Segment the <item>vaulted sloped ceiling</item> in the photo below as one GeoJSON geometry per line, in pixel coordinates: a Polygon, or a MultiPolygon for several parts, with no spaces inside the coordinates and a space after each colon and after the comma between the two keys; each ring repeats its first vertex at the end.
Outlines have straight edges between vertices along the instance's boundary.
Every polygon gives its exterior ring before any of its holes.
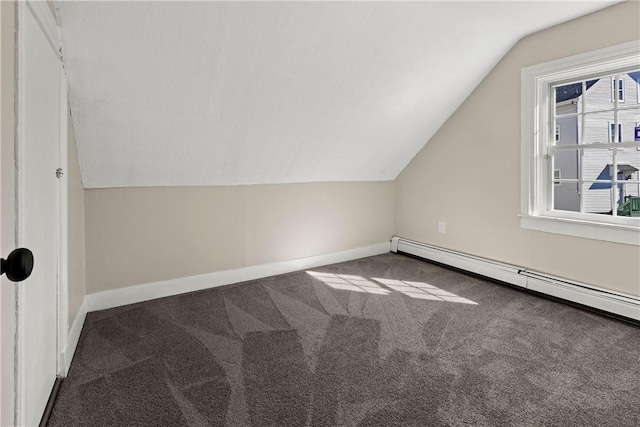
{"type": "Polygon", "coordinates": [[[522,36],[607,6],[613,2],[472,2],[409,3],[327,2],[56,2],[82,174],[85,188],[140,186],[220,185],[325,181],[393,180],[500,59],[522,36]]]}

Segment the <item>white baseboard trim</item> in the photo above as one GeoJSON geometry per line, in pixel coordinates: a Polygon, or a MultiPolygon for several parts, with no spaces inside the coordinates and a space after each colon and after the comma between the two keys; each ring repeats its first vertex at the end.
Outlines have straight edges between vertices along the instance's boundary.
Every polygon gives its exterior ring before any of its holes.
{"type": "Polygon", "coordinates": [[[518,286],[522,287],[526,287],[526,278],[519,274],[522,269],[518,267],[485,259],[438,247],[394,236],[392,239],[392,247],[396,248],[395,252],[404,252],[425,259],[430,260],[455,267],[460,269],[478,274],[518,286]]]}
{"type": "Polygon", "coordinates": [[[64,373],[65,378],[69,371],[79,340],[81,333],[87,314],[87,298],[85,297],[82,303],[71,328],[68,334],[67,346],[63,354],[63,365],[65,370],[64,373]]]}
{"type": "Polygon", "coordinates": [[[640,297],[625,294],[598,287],[564,279],[520,267],[497,262],[482,258],[394,236],[391,244],[392,252],[401,252],[454,267],[551,296],[597,309],[631,319],[640,321],[640,297]]]}
{"type": "Polygon", "coordinates": [[[527,288],[531,290],[574,302],[587,306],[596,308],[625,317],[640,321],[640,298],[635,296],[624,294],[619,292],[571,281],[530,270],[524,270],[521,274],[527,277],[527,288]]]}
{"type": "Polygon", "coordinates": [[[155,299],[190,292],[292,272],[386,253],[390,252],[390,242],[385,242],[364,247],[338,252],[273,263],[216,272],[207,274],[150,283],[90,294],[86,296],[87,306],[87,311],[92,312],[155,299]]]}

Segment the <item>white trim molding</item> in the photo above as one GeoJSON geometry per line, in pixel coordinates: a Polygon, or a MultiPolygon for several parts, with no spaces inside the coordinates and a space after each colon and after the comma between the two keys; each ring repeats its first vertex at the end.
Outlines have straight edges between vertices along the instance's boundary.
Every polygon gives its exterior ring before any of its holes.
{"type": "Polygon", "coordinates": [[[61,41],[58,27],[47,1],[28,0],[25,2],[28,7],[41,28],[49,43],[55,52],[59,59],[61,59],[61,41]]]}
{"type": "Polygon", "coordinates": [[[458,252],[395,236],[393,239],[397,239],[396,250],[391,252],[399,252],[408,254],[447,265],[517,286],[526,288],[526,278],[519,274],[522,268],[458,252]]]}
{"type": "Polygon", "coordinates": [[[60,103],[59,144],[59,155],[58,166],[63,174],[58,178],[59,194],[59,245],[58,268],[58,305],[57,309],[58,323],[58,351],[61,355],[58,362],[58,376],[65,377],[67,371],[64,360],[66,344],[68,340],[69,321],[68,296],[69,246],[68,242],[69,228],[68,195],[68,120],[67,116],[68,110],[67,82],[62,62],[60,64],[59,99],[60,103]]]}
{"type": "Polygon", "coordinates": [[[62,355],[62,362],[63,370],[62,375],[64,378],[68,374],[79,340],[81,333],[87,314],[87,298],[85,297],[68,334],[66,346],[62,355]]]}
{"type": "Polygon", "coordinates": [[[309,257],[218,272],[139,285],[95,293],[87,295],[87,310],[90,312],[191,292],[258,279],[302,270],[386,253],[390,252],[390,242],[385,242],[372,245],[339,252],[309,257]]]}
{"type": "Polygon", "coordinates": [[[610,224],[604,224],[599,222],[557,217],[545,216],[521,215],[521,227],[525,229],[546,232],[571,236],[576,236],[598,240],[631,245],[640,246],[640,229],[636,227],[610,224]]]}
{"type": "Polygon", "coordinates": [[[527,289],[531,290],[598,309],[632,319],[640,321],[640,298],[593,286],[590,286],[549,275],[528,270],[524,270],[521,274],[527,277],[527,289]]]}
{"type": "Polygon", "coordinates": [[[394,236],[392,240],[396,242],[396,248],[393,252],[409,254],[420,258],[437,262],[530,290],[600,310],[640,322],[640,296],[634,296],[610,290],[565,279],[517,266],[501,263],[483,258],[394,236]]]}
{"type": "MultiPolygon", "coordinates": [[[[640,219],[597,214],[551,210],[552,186],[549,160],[553,154],[553,115],[548,100],[551,95],[552,85],[605,75],[618,72],[627,72],[640,66],[640,39],[602,49],[523,68],[521,74],[521,228],[639,246],[640,246],[640,219]]],[[[617,143],[616,147],[629,146],[637,146],[637,142],[617,143]]],[[[580,144],[581,150],[595,148],[587,144],[580,144]]]]}

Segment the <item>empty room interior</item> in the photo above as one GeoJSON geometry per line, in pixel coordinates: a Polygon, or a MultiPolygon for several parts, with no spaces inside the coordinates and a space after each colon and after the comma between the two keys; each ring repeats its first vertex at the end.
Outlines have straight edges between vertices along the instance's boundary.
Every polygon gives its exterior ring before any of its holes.
{"type": "Polygon", "coordinates": [[[640,1],[216,2],[3,1],[0,5],[0,254],[3,260],[0,293],[0,426],[640,426],[640,1]]]}

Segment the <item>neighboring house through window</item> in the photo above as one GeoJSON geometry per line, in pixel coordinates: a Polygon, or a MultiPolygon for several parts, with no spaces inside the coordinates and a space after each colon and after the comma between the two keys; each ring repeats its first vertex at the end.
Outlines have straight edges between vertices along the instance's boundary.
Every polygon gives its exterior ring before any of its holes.
{"type": "Polygon", "coordinates": [[[640,121],[640,98],[634,103],[632,93],[640,91],[640,44],[635,41],[629,43],[525,68],[522,72],[522,187],[521,224],[523,228],[636,245],[640,246],[640,213],[629,209],[631,201],[640,200],[640,143],[634,132],[640,121]],[[625,90],[629,102],[625,104],[625,90]]]}

